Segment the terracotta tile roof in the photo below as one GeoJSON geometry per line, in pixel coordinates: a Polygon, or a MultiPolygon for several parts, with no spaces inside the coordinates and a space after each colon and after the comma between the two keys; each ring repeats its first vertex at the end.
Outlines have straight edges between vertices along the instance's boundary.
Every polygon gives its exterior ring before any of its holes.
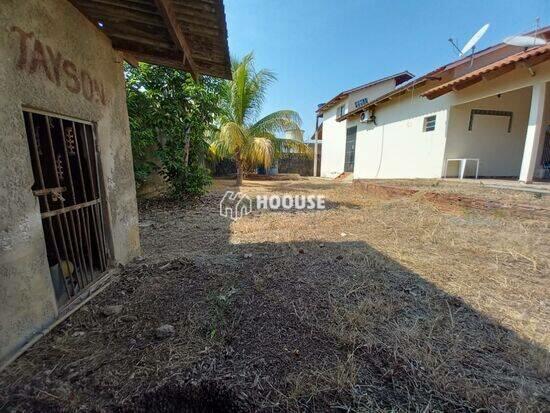
{"type": "Polygon", "coordinates": [[[514,69],[516,64],[521,62],[525,62],[533,66],[549,59],[550,59],[550,44],[537,47],[511,55],[500,60],[461,76],[446,83],[430,89],[421,94],[429,99],[433,99],[455,90],[463,89],[480,81],[485,77],[495,78],[514,69]]]}
{"type": "MultiPolygon", "coordinates": [[[[337,121],[341,121],[359,114],[364,111],[372,107],[389,100],[393,97],[404,93],[412,88],[422,86],[428,81],[433,80],[437,80],[438,76],[443,72],[447,72],[468,62],[471,58],[471,56],[466,56],[457,60],[437,68],[416,79],[410,81],[404,84],[392,91],[364,105],[349,112],[343,116],[337,119],[337,121]]],[[[474,57],[477,58],[494,52],[509,46],[504,43],[499,43],[474,53],[474,57]]],[[[537,35],[550,40],[550,26],[547,26],[538,30],[525,33],[523,35],[537,35]]],[[[477,69],[469,73],[469,74],[474,73],[477,69]]],[[[488,65],[483,68],[489,67],[488,65]]]]}

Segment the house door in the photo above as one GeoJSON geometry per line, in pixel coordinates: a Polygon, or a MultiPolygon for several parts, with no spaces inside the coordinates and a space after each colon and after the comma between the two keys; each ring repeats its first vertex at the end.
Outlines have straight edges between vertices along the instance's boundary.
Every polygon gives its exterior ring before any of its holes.
{"type": "Polygon", "coordinates": [[[105,238],[105,223],[103,217],[94,132],[91,124],[25,111],[24,112],[25,125],[34,178],[33,193],[39,200],[47,257],[56,298],[59,307],[67,304],[103,275],[108,265],[108,250],[105,238]]]}
{"type": "Polygon", "coordinates": [[[344,172],[353,172],[354,170],[355,148],[356,142],[357,126],[354,126],[347,129],[346,139],[345,156],[344,172]]]}

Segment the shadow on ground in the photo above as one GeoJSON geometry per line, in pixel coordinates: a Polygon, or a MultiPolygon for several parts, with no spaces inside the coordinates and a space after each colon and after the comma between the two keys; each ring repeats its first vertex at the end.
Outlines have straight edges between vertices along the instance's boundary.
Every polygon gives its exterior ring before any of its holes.
{"type": "Polygon", "coordinates": [[[451,296],[364,242],[350,242],[232,243],[230,221],[217,215],[217,193],[188,210],[172,203],[150,203],[141,216],[154,223],[142,229],[144,257],[125,268],[118,282],[36,345],[1,375],[0,410],[14,408],[25,410],[88,410],[188,412],[203,411],[502,411],[544,411],[550,403],[548,353],[465,304],[459,297],[451,296]],[[155,336],[157,326],[168,323],[175,327],[176,335],[161,339],[155,336]],[[173,221],[184,222],[194,213],[204,217],[185,233],[173,221]],[[116,316],[101,316],[102,306],[122,303],[124,310],[116,316]]]}

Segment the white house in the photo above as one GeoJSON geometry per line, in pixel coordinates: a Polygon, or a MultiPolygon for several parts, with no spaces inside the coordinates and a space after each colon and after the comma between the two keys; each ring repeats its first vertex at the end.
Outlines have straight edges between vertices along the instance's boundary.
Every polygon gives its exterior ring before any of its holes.
{"type": "MultiPolygon", "coordinates": [[[[435,178],[458,175],[488,177],[513,177],[525,182],[547,177],[550,166],[550,139],[546,133],[550,120],[550,45],[522,48],[501,43],[441,67],[344,113],[340,112],[334,117],[331,113],[332,107],[323,113],[323,146],[330,147],[331,156],[324,156],[328,151],[323,151],[321,175],[329,177],[346,170],[353,173],[354,179],[378,178],[435,178]]],[[[538,31],[538,37],[550,39],[550,26],[538,31]]]]}
{"type": "Polygon", "coordinates": [[[352,170],[353,156],[352,145],[348,144],[346,153],[346,122],[338,122],[337,119],[371,102],[393,90],[399,85],[413,78],[412,74],[406,71],[397,74],[373,81],[352,89],[341,92],[327,102],[319,106],[317,112],[319,118],[323,118],[322,126],[323,156],[321,163],[321,176],[328,177],[335,177],[346,171],[352,170]]]}

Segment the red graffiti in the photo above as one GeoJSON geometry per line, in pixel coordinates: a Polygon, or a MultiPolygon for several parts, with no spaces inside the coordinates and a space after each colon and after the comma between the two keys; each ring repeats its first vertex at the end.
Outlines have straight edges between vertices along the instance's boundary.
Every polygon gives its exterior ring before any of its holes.
{"type": "Polygon", "coordinates": [[[19,27],[13,26],[11,30],[19,35],[19,56],[17,62],[17,68],[32,74],[43,73],[47,79],[58,86],[63,86],[72,93],[77,94],[82,94],[84,98],[91,102],[96,102],[106,106],[107,101],[104,86],[102,82],[92,77],[90,73],[84,69],[79,69],[72,61],[63,58],[62,54],[58,51],[54,51],[50,46],[45,45],[30,32],[26,32],[19,27]]]}

